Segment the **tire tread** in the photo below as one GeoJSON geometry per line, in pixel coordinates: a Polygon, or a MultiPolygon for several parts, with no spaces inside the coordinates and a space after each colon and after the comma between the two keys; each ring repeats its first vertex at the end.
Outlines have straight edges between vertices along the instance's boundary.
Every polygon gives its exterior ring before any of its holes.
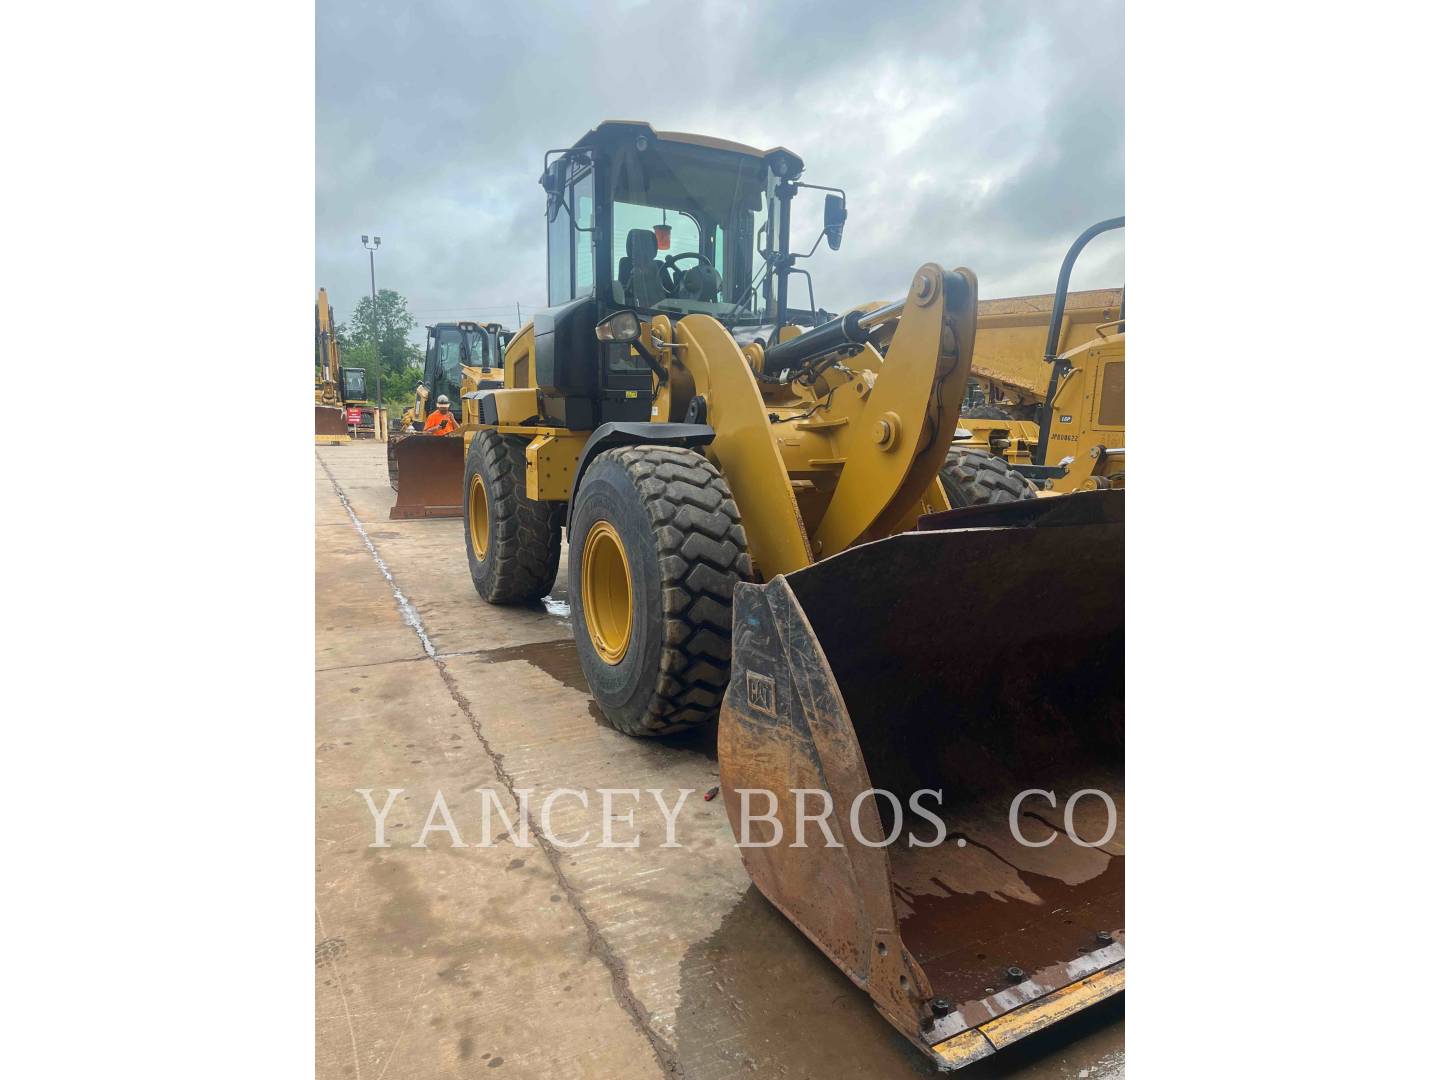
{"type": "Polygon", "coordinates": [[[968,506],[1017,501],[1036,498],[1036,489],[1030,481],[1012,469],[1005,459],[985,451],[958,446],[950,451],[940,477],[945,491],[953,506],[968,506]]]}
{"type": "Polygon", "coordinates": [[[732,593],[737,582],[752,578],[752,566],[740,514],[724,478],[712,463],[692,450],[644,444],[605,450],[624,467],[649,518],[659,558],[662,596],[662,656],[652,695],[639,729],[628,734],[665,735],[706,723],[717,714],[729,676],[732,593]]]}
{"type": "MultiPolygon", "coordinates": [[[[492,552],[493,572],[476,576],[472,559],[472,579],[482,598],[493,604],[535,603],[552,590],[558,570],[565,503],[534,501],[525,495],[525,439],[483,429],[475,435],[482,470],[492,483],[490,510],[493,526],[492,552]]],[[[468,516],[465,522],[468,545],[468,516]]]]}

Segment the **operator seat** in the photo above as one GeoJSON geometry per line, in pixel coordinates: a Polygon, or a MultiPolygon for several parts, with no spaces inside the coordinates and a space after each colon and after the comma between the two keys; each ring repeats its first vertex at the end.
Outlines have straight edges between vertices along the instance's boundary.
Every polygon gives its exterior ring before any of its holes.
{"type": "Polygon", "coordinates": [[[638,307],[654,307],[667,298],[662,275],[663,264],[655,259],[658,249],[657,242],[653,231],[646,229],[633,229],[628,232],[626,242],[626,256],[620,260],[619,271],[620,282],[626,293],[627,302],[638,307]]]}

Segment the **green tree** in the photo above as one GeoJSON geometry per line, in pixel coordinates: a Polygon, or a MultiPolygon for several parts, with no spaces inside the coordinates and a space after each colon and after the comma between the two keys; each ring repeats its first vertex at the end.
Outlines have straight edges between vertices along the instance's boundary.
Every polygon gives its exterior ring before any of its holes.
{"type": "Polygon", "coordinates": [[[386,371],[382,377],[382,391],[384,403],[389,412],[393,423],[397,424],[406,409],[410,408],[414,405],[416,388],[424,377],[423,365],[417,363],[398,371],[386,371]]]}
{"type": "Polygon", "coordinates": [[[378,374],[381,403],[389,410],[392,421],[397,423],[405,410],[414,404],[416,388],[423,378],[423,369],[418,350],[414,350],[414,356],[410,363],[398,370],[392,370],[382,365],[378,358],[374,344],[370,342],[361,341],[342,347],[342,366],[363,368],[366,373],[366,398],[371,401],[375,398],[378,374]]]}
{"type": "Polygon", "coordinates": [[[418,325],[404,297],[391,289],[380,289],[374,301],[370,296],[364,296],[357,304],[350,320],[336,328],[348,363],[360,363],[360,354],[368,348],[372,357],[378,341],[380,362],[387,372],[398,373],[422,361],[420,349],[409,341],[409,335],[418,325]]]}

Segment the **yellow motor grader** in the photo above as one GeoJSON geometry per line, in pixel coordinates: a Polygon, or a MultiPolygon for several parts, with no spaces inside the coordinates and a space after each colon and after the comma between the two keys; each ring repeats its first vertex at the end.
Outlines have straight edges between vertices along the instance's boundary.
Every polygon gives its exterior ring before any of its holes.
{"type": "Polygon", "coordinates": [[[888,1020],[944,1069],[973,1061],[1121,990],[1124,978],[1122,832],[1095,809],[1122,799],[1123,492],[1115,490],[952,509],[941,481],[971,372],[977,325],[976,276],[934,261],[919,266],[902,297],[830,317],[791,304],[791,279],[824,238],[838,250],[846,216],[844,191],[805,183],[796,153],[609,121],[545,159],[549,303],[506,350],[503,389],[465,384],[464,539],[474,588],[489,603],[535,602],[553,587],[566,534],[571,615],[580,665],[601,711],[620,732],[657,737],[718,719],[720,785],[746,868],[759,889],[864,991],[888,1020]],[[812,189],[825,192],[824,229],[807,253],[790,247],[791,202],[812,189]]]}
{"type": "Polygon", "coordinates": [[[1124,290],[1118,288],[1069,293],[1069,279],[1076,260],[1088,243],[1103,232],[1123,227],[1124,217],[1099,222],[1079,235],[1062,261],[1055,294],[981,301],[971,377],[979,397],[962,408],[961,429],[942,477],[952,503],[970,505],[1034,497],[1035,488],[1062,493],[1124,487],[1124,372],[1125,350],[1124,290]]]}
{"type": "Polygon", "coordinates": [[[393,519],[460,517],[463,511],[460,503],[464,445],[459,431],[445,435],[426,434],[424,425],[441,397],[446,397],[457,425],[462,418],[461,395],[467,376],[470,394],[503,387],[503,351],[513,334],[497,323],[458,322],[439,323],[427,327],[427,342],[422,379],[417,386],[414,404],[404,412],[398,431],[392,431],[386,445],[390,481],[397,498],[389,516],[393,519]]]}

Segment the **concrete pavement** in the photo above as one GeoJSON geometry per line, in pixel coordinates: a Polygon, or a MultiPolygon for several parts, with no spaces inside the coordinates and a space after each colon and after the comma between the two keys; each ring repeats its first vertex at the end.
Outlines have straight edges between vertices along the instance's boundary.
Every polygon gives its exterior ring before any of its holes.
{"type": "MultiPolygon", "coordinates": [[[[699,795],[718,783],[713,731],[667,741],[630,739],[605,725],[588,697],[571,642],[563,561],[555,593],[534,609],[494,608],[478,600],[469,582],[459,521],[392,521],[383,447],[356,443],[316,450],[317,940],[317,1072],[320,1077],[378,1078],[501,1075],[529,1077],[895,1077],[935,1075],[924,1059],[876,1013],[865,996],[751,887],[733,845],[721,802],[699,795]],[[617,841],[639,837],[638,848],[563,847],[564,840],[605,827],[600,800],[556,796],[548,839],[533,828],[545,800],[561,789],[642,789],[639,801],[617,797],[610,823],[617,841]],[[509,838],[481,846],[484,795],[514,822],[525,798],[532,826],[526,847],[509,838]],[[645,789],[660,789],[672,807],[680,789],[696,791],[675,813],[679,847],[667,848],[665,815],[645,789]],[[429,832],[427,848],[412,847],[431,815],[436,792],[442,793],[456,830],[429,832]],[[369,789],[377,809],[398,789],[378,849],[371,809],[355,789],[369,789]]],[[[966,1076],[1111,1077],[1123,1075],[1123,1002],[1115,1000],[967,1071],[966,1076]]]]}

